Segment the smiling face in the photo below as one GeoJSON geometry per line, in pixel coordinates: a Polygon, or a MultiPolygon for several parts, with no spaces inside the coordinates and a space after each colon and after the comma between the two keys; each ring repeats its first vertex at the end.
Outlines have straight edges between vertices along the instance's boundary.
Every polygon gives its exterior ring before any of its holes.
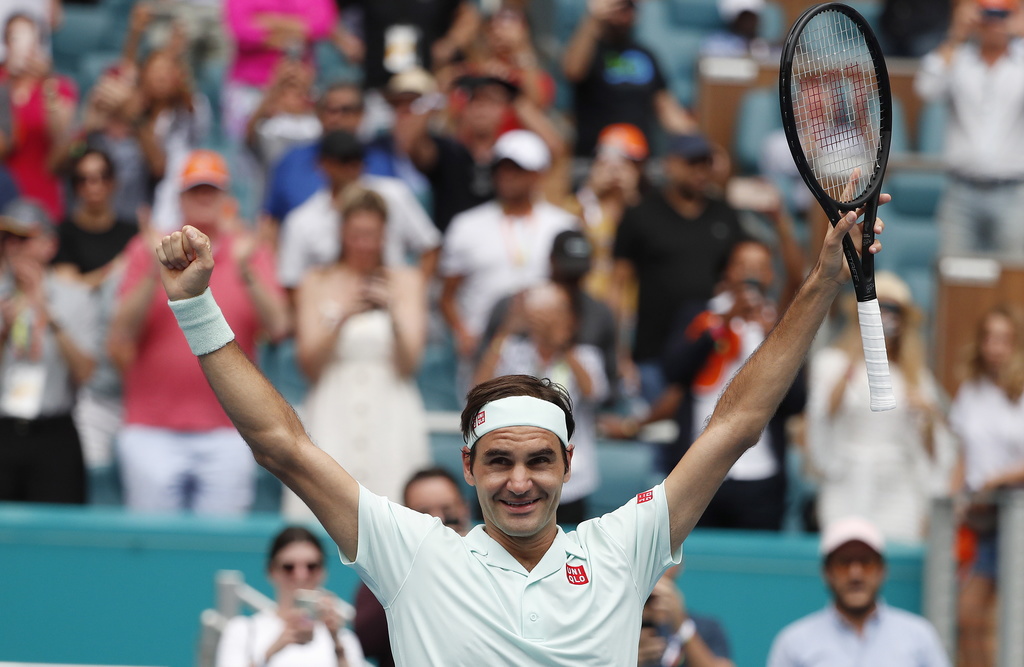
{"type": "Polygon", "coordinates": [[[476,488],[482,512],[489,534],[496,539],[495,531],[510,538],[532,538],[555,529],[555,517],[563,486],[570,478],[571,445],[563,459],[561,443],[556,435],[549,430],[528,426],[513,426],[494,430],[480,438],[475,444],[473,457],[467,448],[463,450],[464,475],[467,482],[476,488]]]}

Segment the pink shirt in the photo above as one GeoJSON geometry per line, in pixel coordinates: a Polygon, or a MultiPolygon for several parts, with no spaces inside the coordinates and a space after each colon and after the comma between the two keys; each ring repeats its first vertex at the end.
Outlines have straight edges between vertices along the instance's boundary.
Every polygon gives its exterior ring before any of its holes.
{"type": "MultiPolygon", "coordinates": [[[[47,126],[43,84],[39,83],[31,88],[29,94],[23,99],[11,95],[12,133],[12,148],[5,161],[21,196],[35,200],[45,209],[54,220],[61,220],[64,216],[64,199],[59,178],[49,169],[48,160],[53,146],[47,126]]],[[[77,92],[73,82],[62,76],[54,77],[57,95],[73,104],[77,102],[77,92]]],[[[0,69],[0,83],[7,83],[9,79],[6,70],[0,69]]]]}
{"type": "MultiPolygon", "coordinates": [[[[208,384],[169,307],[164,289],[157,286],[139,336],[135,361],[124,375],[125,423],[185,431],[203,431],[232,426],[208,384]]],[[[250,358],[254,357],[257,335],[261,328],[258,316],[239,274],[226,237],[214,245],[215,270],[211,279],[211,289],[241,348],[250,358]]],[[[148,273],[155,270],[153,250],[137,235],[126,249],[127,267],[121,286],[122,297],[148,273]]],[[[260,247],[252,259],[253,269],[265,285],[276,285],[273,257],[268,248],[260,247]]]]}
{"type": "MultiPolygon", "coordinates": [[[[236,43],[236,56],[229,75],[231,81],[254,86],[262,86],[268,83],[274,68],[283,55],[281,51],[269,48],[264,44],[268,31],[259,24],[258,17],[262,14],[286,14],[302,19],[307,27],[307,46],[330,35],[338,20],[338,11],[334,0],[226,0],[224,9],[227,24],[236,43]]],[[[312,61],[308,47],[304,56],[307,62],[312,61]]]]}

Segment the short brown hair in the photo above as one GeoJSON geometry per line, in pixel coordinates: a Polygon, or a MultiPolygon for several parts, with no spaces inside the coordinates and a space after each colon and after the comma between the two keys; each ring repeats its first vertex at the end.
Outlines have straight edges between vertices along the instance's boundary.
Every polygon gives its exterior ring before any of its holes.
{"type": "Polygon", "coordinates": [[[343,221],[356,212],[370,212],[378,214],[383,221],[387,222],[388,212],[387,205],[382,196],[375,191],[356,185],[351,185],[343,190],[337,200],[337,205],[343,221]]]}
{"type": "MultiPolygon", "coordinates": [[[[476,415],[487,403],[512,396],[528,396],[551,402],[560,408],[565,415],[567,437],[571,440],[576,426],[572,411],[572,401],[565,388],[547,378],[539,378],[528,375],[505,375],[483,382],[468,392],[466,406],[461,415],[461,432],[466,443],[474,433],[476,415]]],[[[471,465],[474,458],[475,448],[470,450],[471,465]]],[[[562,447],[564,456],[566,449],[564,442],[562,447]]]]}

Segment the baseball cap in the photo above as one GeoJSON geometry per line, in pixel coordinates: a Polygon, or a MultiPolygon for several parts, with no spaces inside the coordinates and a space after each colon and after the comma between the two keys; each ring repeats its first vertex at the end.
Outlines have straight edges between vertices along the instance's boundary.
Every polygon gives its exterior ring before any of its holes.
{"type": "Polygon", "coordinates": [[[911,291],[907,283],[894,273],[887,271],[879,271],[875,277],[875,287],[877,296],[880,301],[889,301],[897,303],[904,308],[912,308],[914,305],[911,291]]]}
{"type": "Polygon", "coordinates": [[[835,521],[827,526],[821,537],[820,552],[822,556],[827,557],[843,545],[855,541],[864,543],[880,555],[884,554],[885,546],[885,540],[880,530],[872,522],[860,517],[848,517],[835,521]]]}
{"type": "Polygon", "coordinates": [[[607,152],[614,153],[638,162],[647,158],[649,154],[649,149],[647,141],[642,131],[634,125],[626,123],[617,123],[606,126],[599,135],[597,143],[597,151],[599,155],[607,152]]]}
{"type": "Polygon", "coordinates": [[[683,135],[676,135],[670,138],[668,144],[668,149],[669,153],[688,160],[707,159],[711,157],[713,150],[711,144],[704,135],[698,134],[685,134],[683,135]]]}
{"type": "Polygon", "coordinates": [[[17,198],[8,203],[0,213],[0,230],[17,236],[26,238],[44,234],[51,234],[56,231],[51,218],[45,210],[37,202],[24,198],[17,198]]]}
{"type": "Polygon", "coordinates": [[[387,96],[394,96],[406,94],[425,95],[437,92],[438,88],[436,81],[430,73],[422,68],[416,67],[396,74],[389,79],[386,89],[387,96]]]}
{"type": "Polygon", "coordinates": [[[588,273],[591,267],[593,250],[589,239],[581,232],[577,230],[567,230],[558,234],[555,238],[552,245],[551,258],[553,273],[560,278],[569,279],[581,277],[588,273]]]}
{"type": "Polygon", "coordinates": [[[225,159],[219,154],[210,150],[194,150],[188,156],[181,173],[180,192],[184,192],[200,185],[209,185],[222,190],[227,190],[229,186],[229,171],[225,159]]]}
{"type": "Polygon", "coordinates": [[[979,7],[983,10],[994,12],[1004,12],[1009,13],[1016,10],[1018,8],[1019,4],[1018,0],[976,0],[979,7]]]}
{"type": "Polygon", "coordinates": [[[364,154],[364,148],[361,142],[353,133],[342,130],[338,130],[327,133],[321,138],[319,146],[319,158],[343,162],[354,162],[363,160],[364,154]]]}
{"type": "Polygon", "coordinates": [[[459,77],[455,82],[456,87],[465,91],[471,95],[477,90],[486,86],[500,86],[506,90],[509,94],[510,98],[514,98],[519,92],[519,87],[510,81],[506,79],[492,75],[486,75],[468,74],[459,77]]]}
{"type": "Polygon", "coordinates": [[[527,130],[512,130],[500,136],[494,146],[493,159],[494,165],[503,160],[510,160],[524,170],[536,172],[544,171],[550,166],[551,158],[549,149],[542,139],[536,134],[527,130]]]}

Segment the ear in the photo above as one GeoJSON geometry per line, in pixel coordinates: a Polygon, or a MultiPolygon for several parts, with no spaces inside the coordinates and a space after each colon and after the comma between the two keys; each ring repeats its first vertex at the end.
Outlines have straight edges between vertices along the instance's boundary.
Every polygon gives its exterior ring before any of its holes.
{"type": "Polygon", "coordinates": [[[461,451],[462,457],[464,480],[471,486],[475,486],[475,481],[472,472],[470,461],[470,452],[469,448],[464,446],[461,451]]]}
{"type": "Polygon", "coordinates": [[[566,458],[566,471],[563,476],[563,483],[567,483],[571,479],[572,469],[571,465],[575,447],[570,443],[567,447],[565,452],[566,458]]]}

